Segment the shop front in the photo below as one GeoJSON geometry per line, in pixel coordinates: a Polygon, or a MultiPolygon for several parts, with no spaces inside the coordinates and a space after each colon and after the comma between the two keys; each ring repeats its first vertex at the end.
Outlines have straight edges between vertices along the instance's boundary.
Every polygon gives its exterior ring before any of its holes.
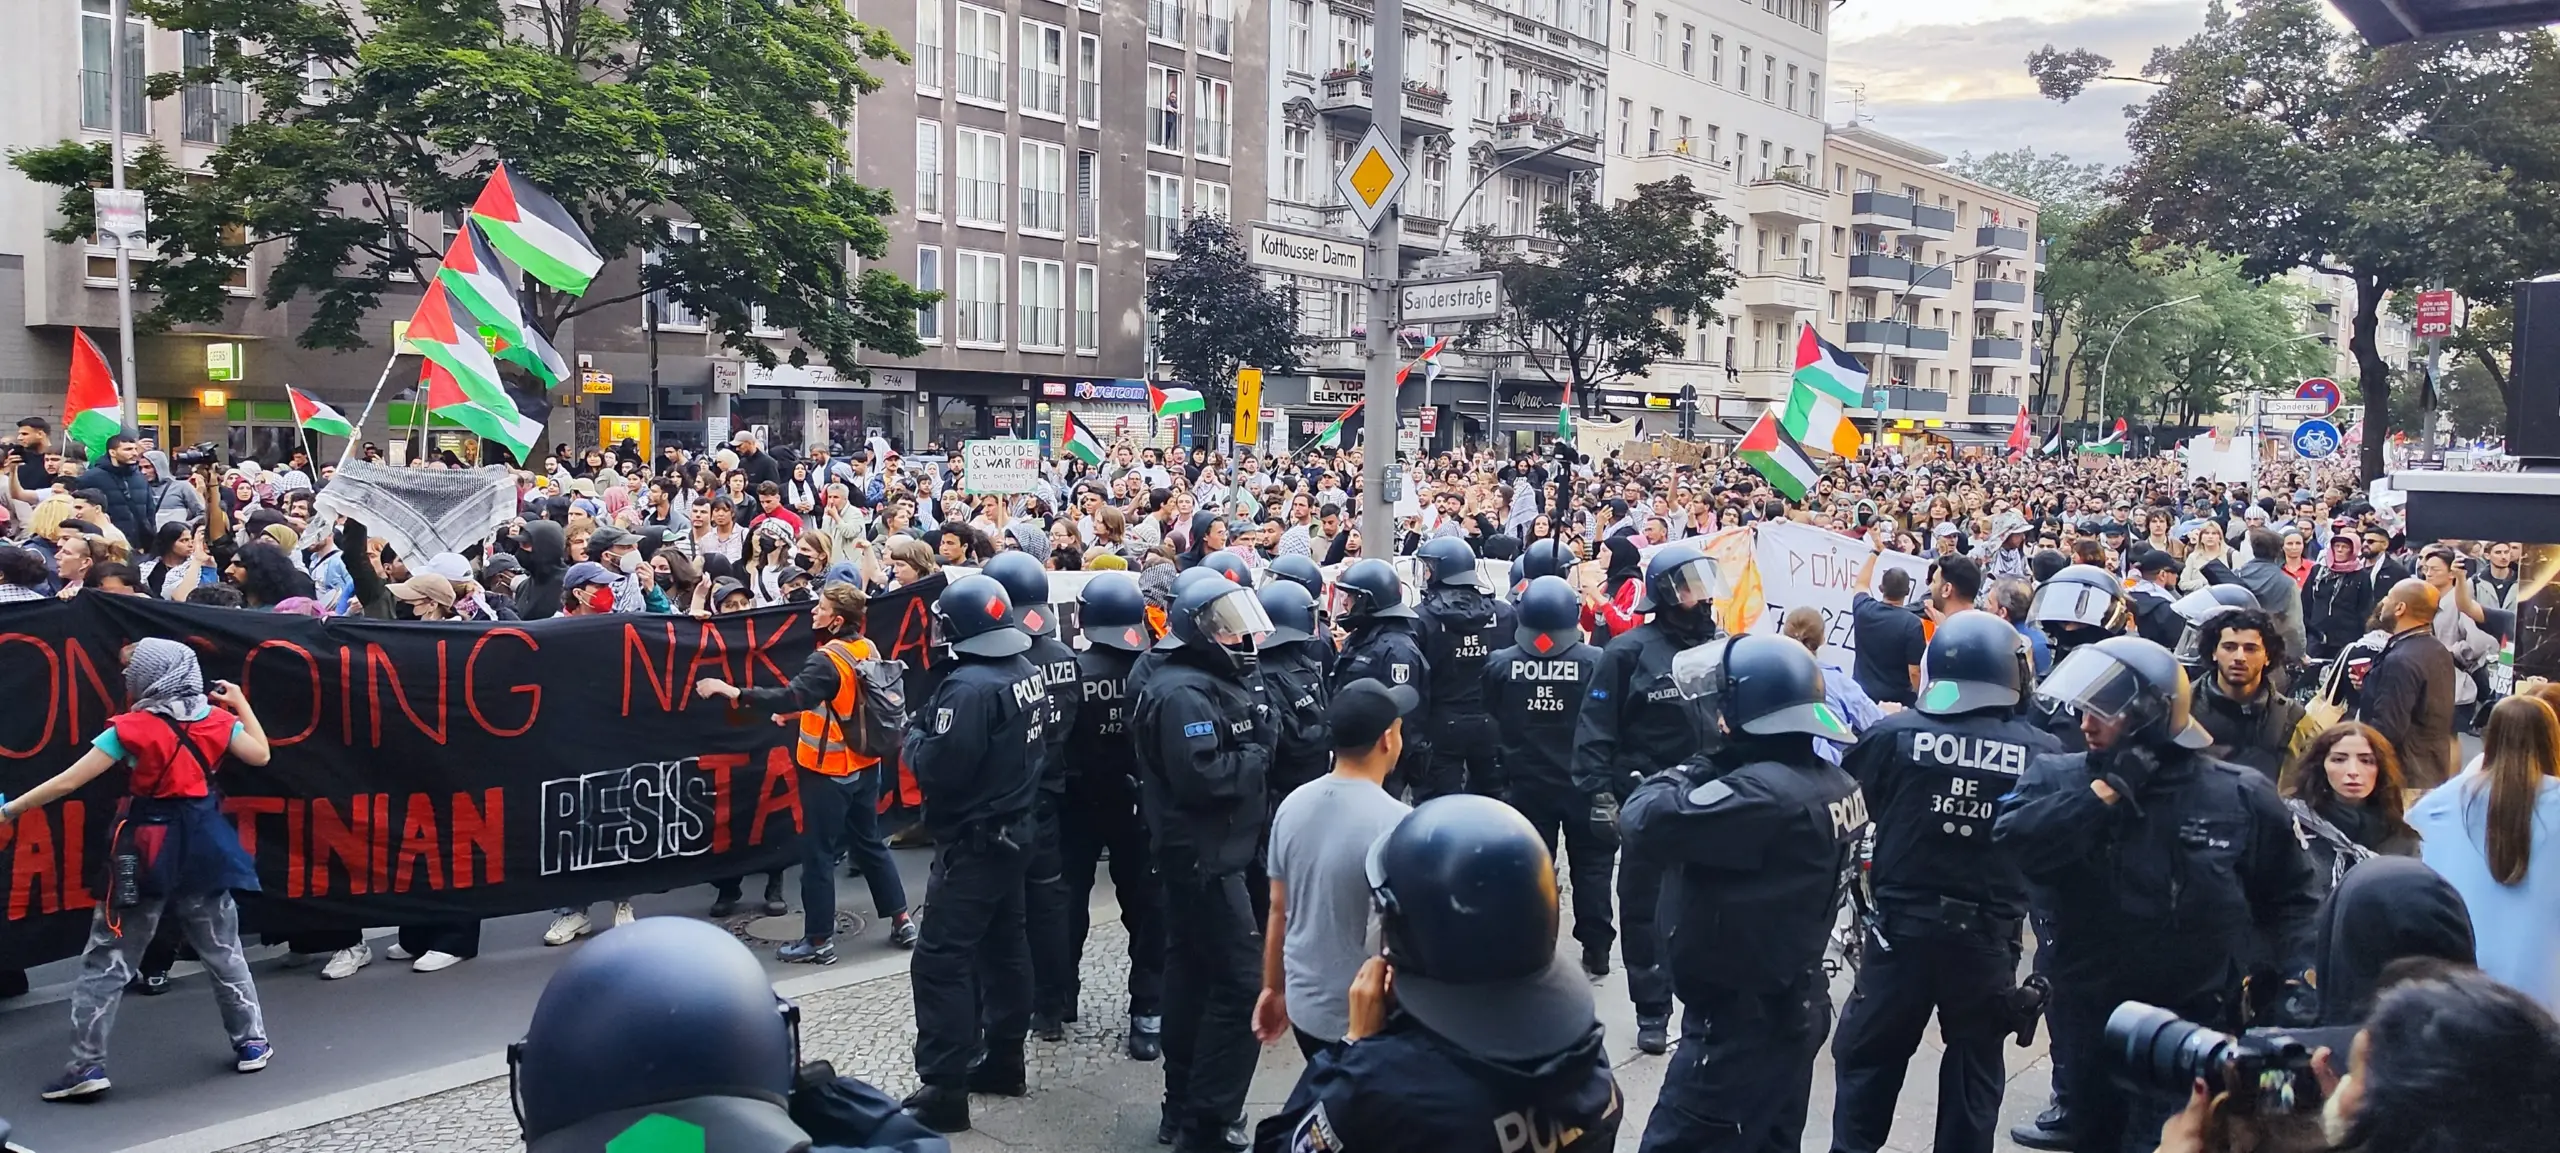
{"type": "Polygon", "coordinates": [[[1036,387],[1038,401],[1034,408],[1035,434],[1047,444],[1054,445],[1063,439],[1065,418],[1071,413],[1107,443],[1170,449],[1183,444],[1183,420],[1152,421],[1146,382],[1127,378],[1039,378],[1036,387]]]}
{"type": "Polygon", "coordinates": [[[1559,413],[1563,406],[1563,386],[1546,382],[1506,382],[1500,386],[1497,427],[1494,447],[1500,452],[1513,455],[1541,452],[1555,437],[1559,424],[1559,413]]]}

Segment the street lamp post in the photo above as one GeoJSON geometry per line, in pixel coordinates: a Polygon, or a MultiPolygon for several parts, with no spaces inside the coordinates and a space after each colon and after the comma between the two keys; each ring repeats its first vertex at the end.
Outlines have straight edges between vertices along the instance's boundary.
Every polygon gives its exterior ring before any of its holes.
{"type": "MultiPolygon", "coordinates": [[[[1555,153],[1575,142],[1575,137],[1567,136],[1547,146],[1496,165],[1475,181],[1450,212],[1448,221],[1442,227],[1443,238],[1435,256],[1445,258],[1457,222],[1476,194],[1498,174],[1514,166],[1555,153]]],[[[1423,377],[1422,408],[1432,407],[1433,372],[1426,366],[1423,377]]],[[[1498,410],[1491,401],[1493,380],[1488,376],[1489,418],[1488,435],[1494,435],[1498,422],[1498,410]]],[[[1400,336],[1401,323],[1397,327],[1400,336]]]]}
{"type": "MultiPolygon", "coordinates": [[[[1906,276],[1906,288],[1899,296],[1895,311],[1899,313],[1903,305],[1915,299],[1913,291],[1922,280],[1938,272],[1972,260],[1977,260],[1996,252],[1994,248],[1984,248],[1974,252],[1958,256],[1926,268],[1908,272],[1906,276]]],[[[1874,407],[1876,411],[1874,435],[1880,442],[1883,426],[1885,405],[1878,403],[1874,407]]],[[[1887,387],[1891,386],[1890,353],[1878,353],[1878,358],[1886,368],[1887,387]]],[[[1902,322],[1916,327],[1917,315],[1917,304],[1911,304],[1911,321],[1902,322]]]]}
{"type": "Polygon", "coordinates": [[[2112,355],[2122,338],[2130,328],[2144,316],[2152,312],[2202,299],[2200,294],[2191,294],[2184,297],[2150,306],[2138,311],[2126,320],[2110,343],[2107,352],[2102,358],[2100,387],[2098,394],[2097,419],[2103,421],[2104,407],[2108,386],[2112,355]]]}

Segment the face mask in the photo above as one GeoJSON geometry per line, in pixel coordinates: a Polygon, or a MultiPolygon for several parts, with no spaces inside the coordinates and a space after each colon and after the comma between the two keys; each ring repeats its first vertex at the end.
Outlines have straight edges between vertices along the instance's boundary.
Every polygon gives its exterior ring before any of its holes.
{"type": "Polygon", "coordinates": [[[638,562],[638,554],[634,551],[608,554],[612,569],[618,573],[626,575],[634,571],[638,562]]]}
{"type": "Polygon", "coordinates": [[[590,611],[600,613],[613,611],[616,599],[612,589],[607,586],[598,585],[589,587],[584,595],[585,604],[590,611]]]}
{"type": "Polygon", "coordinates": [[[813,599],[813,592],[806,587],[791,589],[786,595],[786,600],[793,603],[804,603],[813,599]]]}

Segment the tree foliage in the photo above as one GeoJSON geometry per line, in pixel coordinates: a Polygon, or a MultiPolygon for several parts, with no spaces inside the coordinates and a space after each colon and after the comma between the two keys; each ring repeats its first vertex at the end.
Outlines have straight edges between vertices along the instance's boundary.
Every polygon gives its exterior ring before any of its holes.
{"type": "Polygon", "coordinates": [[[2307,338],[2300,325],[2313,303],[2313,292],[2288,280],[2253,281],[2243,275],[2239,258],[2200,249],[2168,247],[2140,254],[2131,262],[2134,270],[2153,279],[2163,299],[2200,298],[2187,305],[2165,309],[2143,322],[2141,352],[2130,358],[2120,349],[2112,369],[2121,404],[2111,397],[2109,415],[2131,414],[2178,426],[2195,424],[2200,417],[2229,410],[2228,400],[2243,392],[2289,392],[2298,381],[2328,369],[2334,353],[2325,343],[2307,338]]]}
{"type": "MultiPolygon", "coordinates": [[[[412,236],[398,204],[432,215],[466,207],[503,157],[563,203],[610,262],[651,254],[635,292],[580,299],[535,287],[532,304],[544,328],[655,292],[705,314],[728,346],[768,364],[775,358],[754,327],[784,328],[840,366],[857,364],[862,347],[903,355],[919,351],[914,310],[935,300],[875,266],[855,273],[851,259],[885,256],[890,194],[854,182],[844,137],[857,97],[881,86],[865,62],[907,57],[885,33],[856,21],[839,0],[133,0],[134,12],[164,28],[210,37],[211,64],[149,78],[155,99],[193,83],[237,82],[250,92],[256,112],[213,152],[207,176],[183,173],[154,149],[135,157],[130,182],[150,194],[159,259],[137,267],[137,286],[154,294],[149,324],[217,321],[227,298],[223,286],[255,251],[267,253],[266,305],[307,300],[299,341],[309,347],[359,347],[362,321],[396,280],[431,276],[442,235],[412,236]]],[[[58,240],[76,240],[93,228],[87,189],[106,180],[106,146],[65,142],[10,158],[31,179],[65,189],[58,240]]]]}
{"type": "Polygon", "coordinates": [[[1557,245],[1552,260],[1500,247],[1486,231],[1469,235],[1467,244],[1483,257],[1482,268],[1502,273],[1506,308],[1498,319],[1473,326],[1468,342],[1480,350],[1544,354],[1529,358],[1549,380],[1568,385],[1587,415],[1596,403],[1595,384],[1643,373],[1658,360],[1683,350],[1683,324],[1708,325],[1719,321],[1713,304],[1734,287],[1733,269],[1717,242],[1729,225],[1684,175],[1638,187],[1634,197],[1613,205],[1600,202],[1588,189],[1578,189],[1568,201],[1546,205],[1540,213],[1540,231],[1557,245]],[[1551,355],[1565,374],[1546,363],[1551,355]]]}
{"type": "Polygon", "coordinates": [[[1231,410],[1237,369],[1250,366],[1277,373],[1295,372],[1303,340],[1298,331],[1295,295],[1265,283],[1263,274],[1252,266],[1241,235],[1225,216],[1196,213],[1186,217],[1174,236],[1175,261],[1151,270],[1146,305],[1156,319],[1158,356],[1183,380],[1202,391],[1212,414],[1231,410]]]}

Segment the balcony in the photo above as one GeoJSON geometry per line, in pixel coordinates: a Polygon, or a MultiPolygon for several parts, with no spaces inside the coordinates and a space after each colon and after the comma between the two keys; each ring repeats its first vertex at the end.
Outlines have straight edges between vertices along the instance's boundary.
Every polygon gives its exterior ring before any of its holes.
{"type": "Polygon", "coordinates": [[[2042,292],[2032,294],[2032,310],[2040,319],[2046,311],[2046,297],[2042,292]]]}
{"type": "Polygon", "coordinates": [[[1449,112],[1450,99],[1447,93],[1416,80],[1406,80],[1403,85],[1403,133],[1408,136],[1429,133],[1446,133],[1452,130],[1453,121],[1449,112]]]}
{"type": "Polygon", "coordinates": [[[1823,219],[1828,197],[1828,192],[1783,176],[1754,180],[1745,187],[1743,201],[1744,213],[1756,221],[1788,227],[1798,227],[1818,223],[1823,219]]]}
{"type": "Polygon", "coordinates": [[[1563,245],[1554,238],[1536,233],[1509,232],[1490,235],[1484,241],[1483,255],[1496,258],[1508,257],[1534,259],[1544,259],[1562,255],[1563,245]]]}
{"type": "Polygon", "coordinates": [[[1950,333],[1946,329],[1921,327],[1915,325],[1908,328],[1903,347],[1914,354],[1943,354],[1949,350],[1951,343],[1950,333]]]}
{"type": "Polygon", "coordinates": [[[1953,272],[1952,267],[1941,267],[1919,273],[1908,284],[1904,294],[1917,298],[1940,299],[1947,297],[1952,292],[1953,272]]]}
{"type": "Polygon", "coordinates": [[[1912,223],[1912,202],[1908,197],[1879,191],[1860,191],[1852,194],[1852,225],[1896,231],[1908,231],[1912,223]]]}
{"type": "MultiPolygon", "coordinates": [[[[2037,242],[2034,259],[2034,268],[2036,272],[2041,273],[2045,271],[2047,266],[2051,244],[2049,238],[2037,242]]],[[[2042,306],[2039,304],[2039,312],[2042,306]]]]}
{"type": "Polygon", "coordinates": [[[1732,195],[1731,173],[1728,165],[1703,156],[1683,151],[1677,145],[1673,149],[1656,151],[1622,162],[1629,167],[1636,185],[1660,183],[1684,175],[1696,190],[1712,198],[1722,199],[1732,195]]]}
{"type": "Polygon", "coordinates": [[[1364,128],[1373,116],[1372,73],[1365,70],[1351,69],[1335,69],[1320,81],[1316,104],[1318,112],[1364,128]]]}
{"type": "Polygon", "coordinates": [[[1975,280],[1973,298],[1977,307],[1988,307],[2000,311],[2025,311],[2029,293],[2026,285],[2020,282],[1985,278],[1975,280]]]}
{"type": "Polygon", "coordinates": [[[1905,348],[1911,327],[1899,321],[1883,320],[1854,320],[1847,323],[1842,348],[1853,353],[1887,354],[1905,348]]]}
{"type": "Polygon", "coordinates": [[[1976,416],[2015,416],[2021,408],[2021,401],[2016,395],[1973,395],[1968,398],[1968,414],[1976,416]]]}
{"type": "Polygon", "coordinates": [[[1953,210],[1914,204],[1911,210],[1911,224],[1903,231],[1907,235],[1930,240],[1945,241],[1953,238],[1956,225],[1953,210]]]}
{"type": "Polygon", "coordinates": [[[1339,372],[1360,373],[1365,371],[1366,361],[1363,340],[1354,338],[1325,338],[1309,341],[1309,365],[1319,372],[1339,372]]]}
{"type": "Polygon", "coordinates": [[[1990,250],[1986,257],[2021,261],[2029,259],[2033,240],[2027,230],[1998,226],[1984,226],[1976,230],[1975,247],[1990,250]]]}
{"type": "Polygon", "coordinates": [[[1565,174],[1598,169],[1602,162],[1599,137],[1569,130],[1561,118],[1533,113],[1513,113],[1496,127],[1493,143],[1498,158],[1505,161],[1521,159],[1523,168],[1542,169],[1552,174],[1565,174]]]}
{"type": "Polygon", "coordinates": [[[1910,284],[1912,266],[1908,260],[1890,253],[1866,252],[1852,255],[1849,259],[1849,286],[1853,289],[1876,289],[1903,292],[1910,284]]]}
{"type": "MultiPolygon", "coordinates": [[[[1401,248],[1428,254],[1440,252],[1448,226],[1447,222],[1421,209],[1405,209],[1398,213],[1399,243],[1401,248]]],[[[1452,237],[1451,248],[1457,248],[1456,242],[1452,237]]]]}
{"type": "Polygon", "coordinates": [[[2010,338],[1976,336],[1972,343],[1971,359],[1974,366],[2007,367],[2023,367],[2027,361],[2027,354],[2022,341],[2010,338]]]}
{"type": "Polygon", "coordinates": [[[1948,392],[1902,387],[1892,387],[1884,390],[1885,409],[1895,411],[1926,412],[1945,413],[1949,404],[1948,392]]]}
{"type": "Polygon", "coordinates": [[[1790,313],[1820,311],[1825,295],[1825,286],[1822,279],[1792,271],[1770,271],[1740,276],[1732,299],[1748,310],[1790,313]]]}
{"type": "Polygon", "coordinates": [[[2044,349],[2040,346],[2036,346],[2029,349],[2027,362],[2030,373],[2034,375],[2041,375],[2044,369],[2046,357],[2044,349]]]}

